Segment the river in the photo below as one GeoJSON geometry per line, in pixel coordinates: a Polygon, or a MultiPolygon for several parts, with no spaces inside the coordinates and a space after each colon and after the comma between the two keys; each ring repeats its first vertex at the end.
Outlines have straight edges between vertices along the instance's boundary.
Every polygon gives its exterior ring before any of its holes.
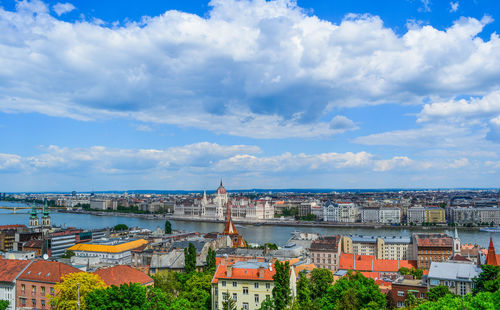
{"type": "MultiPolygon", "coordinates": [[[[271,226],[266,225],[258,226],[237,224],[236,227],[246,240],[251,243],[259,243],[270,242],[284,245],[291,236],[291,231],[298,230],[305,232],[313,232],[323,234],[335,234],[348,235],[357,234],[375,236],[391,236],[395,235],[408,236],[413,232],[431,232],[427,230],[409,230],[404,228],[398,229],[345,227],[341,228],[327,227],[305,227],[271,226]]],[[[152,220],[133,217],[113,216],[99,216],[86,214],[60,213],[54,212],[51,215],[52,224],[65,227],[76,227],[86,229],[90,229],[112,227],[118,224],[125,224],[130,227],[136,226],[153,230],[164,225],[164,220],[152,220]]],[[[171,220],[173,229],[187,231],[195,231],[203,233],[210,232],[221,232],[224,228],[223,223],[214,223],[179,221],[171,220]]],[[[11,210],[0,209],[0,225],[17,224],[29,225],[29,209],[25,210],[19,210],[14,215],[11,210]]],[[[488,247],[489,241],[490,233],[477,231],[465,230],[459,230],[459,236],[462,243],[476,243],[483,247],[488,247]]],[[[26,204],[10,202],[0,201],[0,206],[27,206],[26,204]]],[[[495,245],[500,249],[500,232],[493,235],[495,245]]],[[[454,231],[446,229],[440,230],[432,230],[432,232],[443,232],[452,235],[454,231]]]]}

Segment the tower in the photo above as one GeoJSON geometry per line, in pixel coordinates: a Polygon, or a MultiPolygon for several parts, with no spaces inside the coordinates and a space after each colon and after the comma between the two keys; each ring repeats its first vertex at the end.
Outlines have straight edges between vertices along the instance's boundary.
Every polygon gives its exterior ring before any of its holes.
{"type": "Polygon", "coordinates": [[[491,234],[490,236],[490,241],[487,255],[486,260],[486,264],[489,265],[498,266],[498,263],[496,259],[496,254],[492,239],[491,234]]]}
{"type": "Polygon", "coordinates": [[[208,201],[206,196],[206,192],[204,189],[203,197],[201,203],[201,216],[205,216],[206,214],[206,207],[208,203],[208,201]]]}
{"type": "Polygon", "coordinates": [[[39,226],[39,219],[38,217],[35,203],[33,202],[31,211],[30,216],[29,226],[32,228],[35,228],[39,226]]]}
{"type": "Polygon", "coordinates": [[[233,245],[233,247],[246,247],[246,243],[236,228],[232,220],[230,205],[228,202],[227,207],[226,214],[225,227],[223,233],[223,235],[229,236],[231,238],[233,245]]]}
{"type": "Polygon", "coordinates": [[[224,219],[224,208],[227,206],[228,202],[227,192],[222,183],[222,178],[220,184],[220,185],[217,190],[215,199],[216,201],[216,218],[220,220],[224,219]]]}
{"type": "Polygon", "coordinates": [[[453,241],[453,256],[457,254],[460,254],[461,250],[461,242],[459,237],[458,234],[456,226],[455,227],[453,241]]]}
{"type": "Polygon", "coordinates": [[[50,227],[51,225],[51,219],[49,213],[48,207],[47,205],[47,201],[46,199],[44,205],[43,209],[42,224],[43,227],[50,227]]]}

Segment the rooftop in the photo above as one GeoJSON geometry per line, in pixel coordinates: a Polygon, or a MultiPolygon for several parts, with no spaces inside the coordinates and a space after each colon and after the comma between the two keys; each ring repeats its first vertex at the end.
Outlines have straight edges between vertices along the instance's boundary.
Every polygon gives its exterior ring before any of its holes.
{"type": "Polygon", "coordinates": [[[96,241],[89,243],[83,243],[77,244],[67,249],[69,250],[76,251],[98,252],[115,253],[119,253],[134,249],[148,243],[148,241],[144,239],[139,239],[135,240],[121,240],[120,242],[108,241],[110,242],[102,241],[96,241]]]}
{"type": "Polygon", "coordinates": [[[56,283],[60,281],[62,277],[68,274],[77,272],[81,272],[81,270],[65,264],[59,262],[39,260],[35,260],[19,277],[18,279],[23,280],[42,282],[56,283]]]}
{"type": "Polygon", "coordinates": [[[98,271],[93,272],[98,275],[106,284],[110,286],[112,285],[119,286],[122,284],[134,283],[138,283],[142,285],[150,285],[153,283],[153,279],[144,273],[138,270],[127,265],[118,265],[112,267],[96,270],[98,271]]]}
{"type": "Polygon", "coordinates": [[[466,281],[470,281],[481,273],[481,269],[473,264],[468,263],[448,262],[432,262],[429,271],[428,278],[452,280],[466,281]]]}
{"type": "Polygon", "coordinates": [[[10,282],[14,281],[16,277],[20,274],[22,270],[28,266],[31,262],[32,261],[22,260],[0,259],[0,282],[10,282]]]}

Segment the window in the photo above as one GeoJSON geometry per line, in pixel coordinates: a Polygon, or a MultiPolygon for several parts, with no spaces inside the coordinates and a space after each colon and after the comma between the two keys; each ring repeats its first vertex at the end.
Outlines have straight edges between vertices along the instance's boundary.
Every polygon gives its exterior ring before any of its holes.
{"type": "Polygon", "coordinates": [[[23,283],[21,286],[21,291],[23,295],[25,292],[25,286],[23,283]]]}
{"type": "Polygon", "coordinates": [[[259,296],[260,295],[256,294],[254,296],[255,303],[258,304],[259,302],[259,296]]]}
{"type": "Polygon", "coordinates": [[[259,287],[259,283],[257,282],[254,283],[254,288],[258,289],[259,287]]]}
{"type": "Polygon", "coordinates": [[[35,307],[36,307],[36,299],[32,299],[32,306],[35,307]]]}
{"type": "Polygon", "coordinates": [[[244,295],[248,295],[248,287],[243,287],[243,293],[244,295]]]}
{"type": "Polygon", "coordinates": [[[460,294],[463,296],[467,294],[466,285],[466,283],[464,282],[460,282],[460,294]]]}
{"type": "Polygon", "coordinates": [[[420,298],[425,298],[425,293],[420,293],[420,298]]]}
{"type": "Polygon", "coordinates": [[[243,303],[243,310],[249,310],[249,306],[248,303],[243,303]]]}
{"type": "Polygon", "coordinates": [[[221,282],[223,287],[227,286],[226,285],[226,281],[223,281],[221,282]]]}
{"type": "Polygon", "coordinates": [[[270,289],[270,283],[266,283],[266,289],[270,289]]]}
{"type": "Polygon", "coordinates": [[[21,299],[21,304],[24,308],[26,305],[26,298],[21,298],[20,301],[21,299]]]}
{"type": "Polygon", "coordinates": [[[45,295],[45,288],[43,285],[41,288],[41,294],[44,295],[45,295]]]}
{"type": "Polygon", "coordinates": [[[44,308],[45,306],[45,300],[41,300],[41,307],[44,308]]]}
{"type": "Polygon", "coordinates": [[[52,287],[50,287],[50,295],[54,296],[54,288],[52,287]]]}
{"type": "Polygon", "coordinates": [[[222,295],[223,300],[227,299],[228,297],[227,298],[228,294],[228,293],[223,292],[222,295]]]}
{"type": "Polygon", "coordinates": [[[237,293],[233,293],[233,295],[232,296],[234,301],[237,301],[237,293]]]}
{"type": "Polygon", "coordinates": [[[32,295],[36,295],[36,286],[33,285],[32,288],[32,295]]]}
{"type": "Polygon", "coordinates": [[[403,307],[403,302],[402,301],[398,301],[397,303],[397,307],[399,308],[403,307]]]}
{"type": "Polygon", "coordinates": [[[398,291],[397,295],[398,293],[398,296],[404,296],[404,291],[398,291]]]}
{"type": "Polygon", "coordinates": [[[233,287],[237,287],[237,282],[233,282],[233,287]]]}

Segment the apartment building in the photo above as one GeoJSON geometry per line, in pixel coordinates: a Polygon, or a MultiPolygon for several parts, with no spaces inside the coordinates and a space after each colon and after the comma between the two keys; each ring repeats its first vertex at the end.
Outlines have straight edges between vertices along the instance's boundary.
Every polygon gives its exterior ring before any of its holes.
{"type": "Polygon", "coordinates": [[[477,277],[481,273],[481,269],[474,264],[457,262],[432,262],[430,266],[427,281],[427,285],[428,289],[440,285],[446,286],[452,294],[463,296],[472,292],[474,286],[473,279],[477,277]]]}
{"type": "Polygon", "coordinates": [[[380,223],[387,224],[399,224],[401,221],[401,210],[398,208],[381,208],[379,212],[379,218],[378,222],[380,223]]]}
{"type": "Polygon", "coordinates": [[[445,211],[443,208],[437,207],[428,207],[430,208],[425,208],[425,221],[429,223],[445,223],[446,221],[445,211]]]}
{"type": "MultiPolygon", "coordinates": [[[[237,309],[251,310],[260,308],[261,303],[267,298],[272,298],[272,290],[274,286],[274,282],[273,277],[275,273],[274,267],[271,263],[265,262],[260,262],[255,259],[250,261],[238,261],[231,265],[223,264],[219,264],[212,280],[212,309],[222,309],[222,303],[224,299],[231,298],[235,301],[237,309]]],[[[291,282],[291,287],[295,287],[295,273],[292,271],[290,280],[291,282]]]]}
{"type": "Polygon", "coordinates": [[[325,268],[334,271],[336,271],[338,267],[338,261],[340,256],[341,250],[341,236],[337,235],[332,236],[322,236],[312,242],[310,248],[310,254],[311,262],[319,268],[325,268]]]}
{"type": "Polygon", "coordinates": [[[347,202],[341,202],[335,203],[327,202],[323,207],[323,221],[327,221],[343,223],[350,223],[359,222],[361,219],[361,212],[359,207],[353,203],[347,202]]]}
{"type": "Polygon", "coordinates": [[[5,300],[9,302],[9,307],[8,305],[7,310],[11,310],[16,309],[16,282],[19,276],[31,263],[31,261],[25,260],[20,260],[0,259],[0,300],[5,300]]]}
{"type": "Polygon", "coordinates": [[[342,236],[342,252],[345,253],[359,255],[372,255],[379,259],[384,259],[405,260],[416,259],[413,250],[412,239],[409,237],[397,236],[374,236],[354,235],[352,236],[342,236]]]}
{"type": "Polygon", "coordinates": [[[448,260],[454,253],[454,238],[451,237],[445,234],[433,233],[435,234],[430,233],[428,234],[414,234],[413,250],[417,256],[418,268],[424,269],[428,269],[432,262],[442,262],[448,260]]]}

